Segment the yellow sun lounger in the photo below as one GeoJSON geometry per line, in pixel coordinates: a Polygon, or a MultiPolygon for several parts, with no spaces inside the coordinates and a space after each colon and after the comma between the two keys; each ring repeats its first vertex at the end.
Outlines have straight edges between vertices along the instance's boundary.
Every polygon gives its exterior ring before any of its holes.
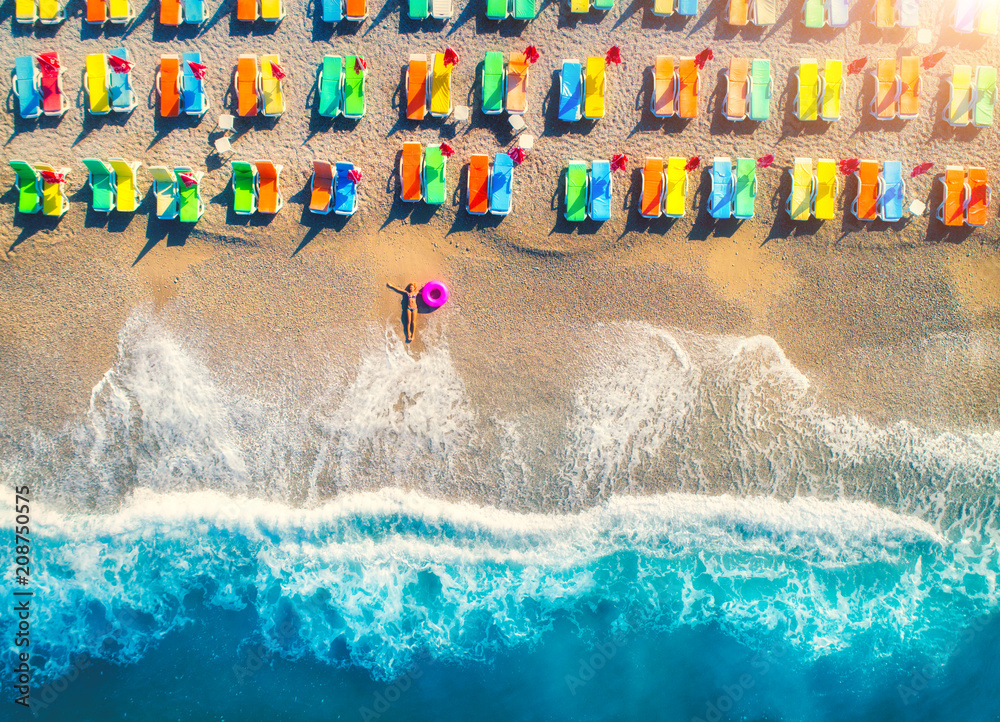
{"type": "Polygon", "coordinates": [[[832,159],[819,159],[816,166],[813,208],[815,218],[823,220],[832,219],[836,209],[836,201],[839,190],[839,176],[837,163],[832,159]]]}
{"type": "Polygon", "coordinates": [[[793,167],[789,171],[792,182],[792,186],[786,206],[786,210],[792,220],[809,220],[811,216],[811,207],[813,196],[813,164],[811,158],[794,158],[793,167]]]}
{"type": "Polygon", "coordinates": [[[109,162],[115,174],[116,192],[116,206],[118,211],[125,212],[132,212],[137,209],[141,201],[141,196],[136,181],[136,173],[141,165],[140,161],[129,162],[119,158],[111,158],[109,162]]]}
{"type": "MultiPolygon", "coordinates": [[[[42,177],[42,214],[47,216],[60,217],[68,211],[70,203],[66,193],[65,182],[51,182],[42,177]]],[[[46,171],[65,177],[69,172],[70,168],[61,168],[57,170],[50,165],[36,162],[33,166],[37,172],[46,171]]]]}
{"type": "Polygon", "coordinates": [[[949,102],[944,114],[944,120],[954,127],[964,127],[970,123],[974,99],[972,80],[972,68],[968,65],[955,65],[953,69],[952,77],[948,81],[951,89],[949,102]]]}
{"type": "Polygon", "coordinates": [[[895,0],[875,0],[873,11],[873,21],[876,27],[882,29],[891,28],[895,26],[896,22],[896,13],[895,0]]]}
{"type": "Polygon", "coordinates": [[[601,57],[589,57],[586,64],[583,118],[594,119],[605,117],[605,59],[601,57]]]}
{"type": "Polygon", "coordinates": [[[270,55],[261,55],[260,60],[260,71],[258,77],[262,114],[266,116],[279,116],[283,114],[286,108],[285,99],[283,91],[283,81],[275,76],[272,63],[280,66],[280,57],[277,53],[270,55]]]}
{"type": "Polygon", "coordinates": [[[755,25],[760,26],[766,26],[775,25],[777,18],[775,0],[752,0],[751,9],[751,16],[755,25]]]}
{"type": "Polygon", "coordinates": [[[667,55],[657,55],[653,70],[653,80],[654,84],[651,102],[651,112],[658,117],[668,117],[676,114],[676,57],[667,55]]]}
{"type": "Polygon", "coordinates": [[[38,18],[38,6],[35,0],[15,0],[15,15],[17,23],[28,24],[33,24],[38,18]]]}
{"type": "Polygon", "coordinates": [[[801,59],[796,74],[798,82],[798,87],[794,102],[794,111],[798,120],[809,121],[816,120],[818,116],[818,108],[820,83],[817,60],[813,59],[801,59]]]}
{"type": "Polygon", "coordinates": [[[672,16],[676,9],[676,0],[653,0],[653,14],[659,16],[672,16]]]}
{"type": "Polygon", "coordinates": [[[825,121],[835,121],[841,119],[841,101],[843,93],[843,64],[841,60],[831,60],[826,60],[823,76],[823,89],[822,98],[818,112],[819,117],[825,121]]]}
{"type": "Polygon", "coordinates": [[[450,115],[453,109],[451,97],[451,78],[452,66],[444,64],[444,53],[435,53],[433,63],[430,108],[430,115],[437,117],[446,117],[450,115]]]}
{"type": "Polygon", "coordinates": [[[108,87],[108,70],[107,59],[104,53],[87,54],[86,62],[85,81],[84,85],[87,92],[89,104],[89,113],[96,115],[104,115],[111,112],[110,97],[108,87]]]}
{"type": "Polygon", "coordinates": [[[686,200],[688,189],[688,177],[685,168],[688,162],[686,158],[680,157],[668,157],[666,176],[667,180],[664,205],[664,214],[669,217],[681,217],[685,215],[686,209],[686,200]]]}
{"type": "Polygon", "coordinates": [[[39,10],[39,21],[44,24],[57,24],[62,22],[66,16],[65,10],[57,0],[39,0],[38,4],[39,10]]]}

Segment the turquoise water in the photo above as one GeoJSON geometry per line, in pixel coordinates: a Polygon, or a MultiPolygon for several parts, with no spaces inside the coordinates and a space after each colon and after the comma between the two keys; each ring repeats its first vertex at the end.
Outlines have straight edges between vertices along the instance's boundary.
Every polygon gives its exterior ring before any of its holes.
{"type": "MultiPolygon", "coordinates": [[[[9,433],[5,475],[31,481],[40,500],[32,514],[37,609],[33,624],[36,712],[41,719],[758,720],[1000,720],[996,528],[997,436],[958,431],[935,435],[906,424],[881,429],[822,409],[770,339],[696,339],[645,327],[624,329],[631,344],[582,384],[560,429],[538,434],[561,447],[531,449],[528,419],[486,419],[469,399],[445,346],[414,361],[390,338],[322,406],[309,410],[236,392],[187,345],[145,320],[123,331],[120,359],[96,387],[86,417],[55,436],[9,433]],[[410,386],[437,391],[419,398],[410,386]]],[[[12,639],[12,620],[4,616],[0,636],[12,639]]]]}

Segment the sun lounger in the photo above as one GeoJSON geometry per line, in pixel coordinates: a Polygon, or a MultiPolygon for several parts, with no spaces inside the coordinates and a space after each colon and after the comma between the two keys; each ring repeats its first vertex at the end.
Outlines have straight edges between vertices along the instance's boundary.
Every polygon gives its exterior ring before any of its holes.
{"type": "Polygon", "coordinates": [[[444,53],[435,53],[433,57],[430,106],[430,115],[437,117],[446,117],[450,115],[453,109],[451,94],[451,78],[452,66],[444,64],[444,53]]]}
{"type": "Polygon", "coordinates": [[[62,22],[66,16],[65,11],[61,4],[56,0],[38,0],[39,8],[39,21],[44,24],[57,24],[62,22]]]}
{"type": "Polygon", "coordinates": [[[962,166],[947,166],[944,176],[940,179],[943,186],[943,199],[937,210],[937,217],[945,226],[963,226],[965,206],[964,200],[965,186],[965,173],[962,166]]]}
{"type": "Polygon", "coordinates": [[[563,61],[560,76],[559,119],[565,121],[578,121],[582,116],[581,110],[582,92],[582,67],[578,60],[572,59],[563,61]]]}
{"type": "Polygon", "coordinates": [[[425,203],[439,205],[444,203],[446,198],[446,179],[447,157],[442,153],[440,145],[429,145],[425,150],[422,171],[422,189],[425,203]]]}
{"type": "Polygon", "coordinates": [[[237,115],[241,117],[252,117],[257,115],[258,105],[258,71],[256,55],[250,54],[239,55],[235,78],[235,84],[237,99],[237,115]]]}
{"type": "Polygon", "coordinates": [[[878,214],[879,183],[880,183],[878,162],[873,160],[862,160],[854,174],[858,181],[857,195],[850,209],[857,219],[867,221],[876,219],[878,214]]]}
{"type": "Polygon", "coordinates": [[[974,96],[974,89],[972,83],[972,67],[967,65],[954,65],[951,77],[948,81],[951,89],[949,102],[944,114],[944,120],[954,127],[962,127],[968,125],[971,119],[974,96]]]}
{"type": "Polygon", "coordinates": [[[828,122],[839,120],[841,116],[841,103],[843,92],[843,64],[841,60],[827,59],[823,72],[822,97],[818,109],[819,118],[828,122]]]}
{"type": "Polygon", "coordinates": [[[676,10],[677,14],[687,16],[693,16],[697,14],[698,7],[697,0],[676,0],[676,10]]]}
{"type": "Polygon", "coordinates": [[[962,33],[969,33],[973,32],[976,26],[976,19],[978,7],[978,0],[955,0],[955,6],[953,16],[953,27],[955,31],[962,33]]]}
{"type": "MultiPolygon", "coordinates": [[[[108,91],[112,110],[116,112],[130,112],[138,106],[138,101],[133,91],[131,79],[131,71],[123,73],[111,69],[108,78],[108,91]]],[[[107,55],[130,61],[128,49],[118,48],[109,51],[107,55]]]]}
{"type": "Polygon", "coordinates": [[[878,216],[882,221],[893,222],[901,220],[903,214],[905,193],[905,182],[902,176],[902,170],[900,161],[884,161],[880,182],[881,188],[878,201],[878,216]]]}
{"type": "Polygon", "coordinates": [[[873,22],[876,28],[882,29],[891,28],[896,25],[896,13],[895,0],[875,0],[873,11],[873,22]]]}
{"type": "Polygon", "coordinates": [[[430,14],[429,0],[408,0],[408,14],[411,19],[426,19],[430,14]]]}
{"type": "Polygon", "coordinates": [[[498,51],[488,51],[485,56],[481,77],[482,81],[482,109],[484,113],[490,115],[502,113],[504,108],[504,85],[505,71],[503,54],[498,51]]]}
{"type": "Polygon", "coordinates": [[[570,13],[579,14],[585,14],[589,12],[590,8],[590,0],[570,0],[570,13]]]}
{"type": "Polygon", "coordinates": [[[310,201],[309,208],[311,212],[323,215],[329,214],[332,208],[334,181],[334,166],[327,161],[313,160],[314,169],[310,183],[310,201]]]}
{"type": "Polygon", "coordinates": [[[171,26],[177,26],[181,25],[184,19],[184,5],[182,0],[160,0],[160,7],[159,20],[162,25],[171,26]]]}
{"type": "Polygon", "coordinates": [[[161,56],[160,70],[157,75],[156,84],[160,98],[160,117],[176,117],[180,115],[181,109],[181,92],[180,88],[181,66],[180,56],[172,54],[161,56]]]}
{"type": "Polygon", "coordinates": [[[258,90],[260,98],[261,113],[265,116],[272,117],[280,116],[285,112],[286,104],[283,88],[283,80],[277,77],[273,65],[281,65],[280,56],[276,54],[266,54],[260,56],[260,68],[258,76],[258,90]]]}
{"type": "Polygon", "coordinates": [[[210,103],[204,87],[204,80],[197,77],[190,63],[201,64],[201,57],[199,52],[188,52],[182,54],[182,65],[181,88],[182,106],[186,115],[203,116],[209,109],[210,103]]]}
{"type": "Polygon", "coordinates": [[[589,57],[587,61],[585,75],[583,117],[589,119],[603,118],[605,114],[605,96],[606,64],[603,57],[589,57]]]}
{"type": "Polygon", "coordinates": [[[31,56],[17,56],[15,62],[14,79],[12,85],[12,91],[18,100],[19,112],[22,118],[31,119],[38,118],[42,113],[40,86],[40,73],[37,68],[35,59],[31,56]]]}
{"type": "Polygon", "coordinates": [[[997,35],[998,27],[998,12],[1000,12],[1000,1],[996,0],[979,0],[979,6],[976,30],[980,35],[987,36],[993,36],[997,35]]]}
{"type": "Polygon", "coordinates": [[[237,0],[237,20],[251,22],[255,21],[259,16],[259,9],[258,0],[237,0]]]}
{"type": "Polygon", "coordinates": [[[567,221],[574,222],[587,220],[588,170],[586,165],[583,161],[575,160],[568,163],[566,174],[564,199],[565,205],[564,216],[567,221]]]}
{"type": "Polygon", "coordinates": [[[348,162],[336,162],[336,181],[334,201],[334,213],[338,215],[351,215],[355,213],[358,207],[357,187],[356,182],[351,176],[355,164],[348,162]]]}
{"type": "Polygon", "coordinates": [[[505,79],[505,95],[507,112],[512,115],[520,115],[526,113],[526,102],[530,64],[523,52],[511,52],[505,79]]]}
{"type": "Polygon", "coordinates": [[[594,160],[590,173],[590,190],[588,208],[588,212],[592,220],[602,222],[610,219],[613,186],[611,169],[609,161],[603,160],[594,160]]]}
{"type": "Polygon", "coordinates": [[[127,24],[133,20],[136,16],[130,0],[108,0],[109,16],[110,22],[116,24],[127,24]]]}
{"type": "Polygon", "coordinates": [[[258,212],[266,214],[275,214],[284,206],[284,200],[280,188],[280,176],[283,166],[275,164],[268,160],[255,160],[254,165],[257,172],[258,212]]]}
{"type": "MultiPolygon", "coordinates": [[[[89,173],[88,182],[92,189],[92,206],[96,212],[109,212],[114,209],[116,205],[115,201],[117,192],[116,175],[114,170],[102,161],[98,159],[83,159],[82,161],[89,173]]],[[[125,210],[132,210],[135,208],[128,208],[125,210]]]]}
{"type": "Polygon", "coordinates": [[[108,89],[108,70],[106,57],[104,53],[87,54],[84,84],[88,97],[88,111],[94,115],[104,115],[111,112],[110,99],[108,89]]]}
{"type": "Polygon", "coordinates": [[[775,24],[777,20],[777,16],[775,0],[751,0],[751,18],[754,23],[759,26],[770,26],[775,24]]]}
{"type": "Polygon", "coordinates": [[[517,20],[524,21],[534,19],[537,14],[535,0],[513,0],[513,17],[517,20]]]}
{"type": "Polygon", "coordinates": [[[997,74],[995,68],[991,66],[979,66],[977,69],[975,83],[976,89],[974,106],[972,116],[972,124],[978,127],[992,127],[994,119],[994,108],[996,97],[997,74]]]}
{"type": "Polygon", "coordinates": [[[161,219],[172,219],[178,216],[178,200],[177,181],[173,173],[167,168],[163,166],[151,166],[147,170],[153,180],[153,190],[157,206],[157,217],[161,219]]]}
{"type": "Polygon", "coordinates": [[[494,157],[493,166],[490,174],[489,189],[489,210],[491,214],[503,216],[508,215],[512,209],[512,184],[514,168],[514,163],[510,156],[500,151],[494,157]]]}
{"type": "Polygon", "coordinates": [[[871,113],[879,120],[890,120],[895,119],[897,112],[897,101],[900,94],[900,81],[897,75],[897,64],[895,58],[882,58],[877,61],[876,69],[873,75],[876,80],[876,94],[871,105],[871,113]]]}
{"type": "Polygon", "coordinates": [[[653,91],[651,99],[651,111],[654,116],[661,117],[668,117],[676,114],[676,74],[675,70],[676,60],[675,56],[659,55],[655,59],[653,70],[653,91]]]}
{"type": "Polygon", "coordinates": [[[36,0],[15,0],[15,18],[18,23],[27,24],[33,24],[38,18],[38,8],[36,0]]]}
{"type": "Polygon", "coordinates": [[[641,216],[648,218],[655,218],[660,217],[663,211],[665,184],[664,163],[661,157],[647,157],[641,173],[642,181],[642,190],[640,196],[640,204],[639,211],[641,216]]]}
{"type": "Polygon", "coordinates": [[[897,22],[900,27],[907,28],[915,28],[919,27],[920,23],[919,4],[920,0],[898,0],[896,5],[898,14],[897,22]]]}
{"type": "Polygon", "coordinates": [[[754,218],[755,210],[755,200],[757,193],[757,185],[756,162],[754,158],[737,158],[735,173],[735,185],[733,201],[733,217],[740,219],[754,218]]]}
{"type": "Polygon", "coordinates": [[[501,20],[509,17],[508,0],[487,0],[486,11],[486,15],[488,19],[497,20],[501,20]]]}
{"type": "Polygon", "coordinates": [[[108,18],[107,0],[87,0],[84,18],[84,22],[93,25],[102,25],[108,18]]]}
{"type": "Polygon", "coordinates": [[[750,0],[728,0],[727,15],[729,24],[739,26],[747,25],[750,13],[750,0]]]}
{"type": "Polygon", "coordinates": [[[769,117],[770,100],[772,92],[772,85],[770,69],[770,60],[756,58],[751,62],[750,81],[747,115],[753,121],[766,121],[769,117]]]}
{"type": "Polygon", "coordinates": [[[818,159],[816,166],[816,170],[814,178],[813,203],[813,213],[816,219],[823,220],[833,219],[836,209],[836,199],[839,192],[839,173],[837,163],[831,159],[818,159]]]}
{"type": "Polygon", "coordinates": [[[987,170],[983,167],[969,167],[968,172],[968,181],[966,187],[966,223],[971,226],[986,226],[988,205],[991,201],[991,189],[987,182],[987,170]]]}
{"type": "Polygon", "coordinates": [[[693,57],[681,56],[679,61],[678,74],[677,117],[688,119],[696,117],[698,112],[699,78],[699,72],[693,57]]]}
{"type": "Polygon", "coordinates": [[[922,89],[921,66],[921,59],[917,56],[905,56],[900,59],[900,89],[898,116],[903,119],[913,119],[918,116],[920,95],[922,89]]]}
{"type": "Polygon", "coordinates": [[[468,192],[467,209],[470,214],[477,215],[485,215],[489,209],[489,197],[490,163],[488,154],[471,154],[468,175],[468,192]]]}
{"type": "Polygon", "coordinates": [[[421,120],[425,117],[427,109],[427,60],[425,54],[414,54],[410,56],[406,77],[406,86],[407,102],[406,117],[411,120],[421,120]]]}
{"type": "Polygon", "coordinates": [[[593,5],[594,9],[605,12],[613,8],[613,0],[593,0],[593,5]]]}
{"type": "Polygon", "coordinates": [[[727,91],[724,103],[723,115],[728,119],[734,121],[746,119],[748,88],[749,90],[749,61],[745,58],[731,58],[728,70],[726,74],[727,82],[727,91]]]}
{"type": "Polygon", "coordinates": [[[826,21],[829,26],[834,27],[846,27],[849,21],[849,0],[827,0],[828,6],[827,5],[826,21]]]}
{"type": "Polygon", "coordinates": [[[436,19],[447,19],[452,17],[454,6],[452,0],[432,0],[431,11],[431,16],[436,19]]]}
{"type": "Polygon", "coordinates": [[[360,64],[358,56],[348,55],[345,59],[345,75],[343,115],[348,118],[362,118],[366,112],[366,91],[367,69],[360,64]]]}
{"type": "Polygon", "coordinates": [[[37,54],[39,71],[39,85],[41,97],[41,105],[43,113],[48,116],[61,116],[69,109],[70,103],[63,90],[62,76],[66,70],[60,66],[58,52],[46,52],[37,54]],[[58,66],[57,70],[42,60],[47,58],[58,66]]]}
{"type": "Polygon", "coordinates": [[[109,162],[114,172],[116,207],[119,212],[134,212],[138,207],[141,201],[141,195],[136,180],[138,169],[141,165],[140,161],[129,162],[119,158],[111,158],[109,162]]]}
{"type": "Polygon", "coordinates": [[[39,174],[41,182],[42,204],[42,214],[51,217],[60,217],[68,211],[70,203],[66,193],[65,183],[46,180],[43,171],[56,174],[64,177],[70,172],[69,168],[56,169],[49,164],[36,163],[32,165],[39,174]]]}
{"type": "Polygon", "coordinates": [[[260,18],[266,22],[279,22],[284,18],[286,13],[283,0],[259,0],[260,4],[260,18]]]}
{"type": "Polygon", "coordinates": [[[399,162],[400,199],[405,202],[416,202],[422,199],[423,146],[418,142],[405,142],[399,162]]]}
{"type": "Polygon", "coordinates": [[[345,0],[345,18],[349,21],[359,22],[364,20],[368,15],[367,0],[345,0]]]}
{"type": "MultiPolygon", "coordinates": [[[[322,21],[336,24],[342,21],[344,11],[343,4],[343,0],[322,0],[322,21]]],[[[411,9],[414,3],[422,4],[424,7],[424,13],[421,17],[427,17],[426,7],[427,5],[427,0],[411,0],[411,9]]]]}
{"type": "Polygon", "coordinates": [[[811,215],[811,204],[813,196],[813,166],[811,158],[794,158],[793,167],[789,171],[791,176],[792,186],[786,205],[786,211],[792,220],[809,220],[811,215]]]}
{"type": "Polygon", "coordinates": [[[670,157],[667,162],[665,195],[664,202],[664,215],[671,217],[683,217],[686,212],[686,201],[688,189],[688,177],[686,169],[687,159],[682,157],[670,157]]]}
{"type": "Polygon", "coordinates": [[[653,8],[652,10],[653,14],[661,17],[674,15],[676,7],[676,0],[653,0],[653,8]]]}
{"type": "Polygon", "coordinates": [[[204,173],[194,171],[190,168],[184,167],[177,167],[173,169],[176,177],[176,183],[178,202],[178,219],[185,223],[195,223],[202,217],[205,211],[205,205],[202,199],[200,184],[204,173]],[[182,174],[194,177],[195,183],[189,186],[182,178],[182,174]]]}
{"type": "Polygon", "coordinates": [[[815,29],[822,28],[825,23],[825,5],[824,0],[804,0],[802,15],[802,20],[806,28],[815,29]]]}
{"type": "Polygon", "coordinates": [[[232,172],[231,181],[233,196],[233,209],[236,214],[243,215],[251,215],[257,210],[257,171],[253,164],[243,161],[231,161],[232,172]]]}
{"type": "Polygon", "coordinates": [[[719,219],[727,219],[732,217],[733,203],[735,184],[731,157],[718,157],[714,159],[711,174],[711,190],[708,202],[708,211],[712,218],[719,219]]]}
{"type": "Polygon", "coordinates": [[[343,58],[339,56],[326,55],[320,69],[318,81],[319,99],[318,114],[323,117],[333,118],[340,114],[343,94],[344,70],[343,58]]]}
{"type": "Polygon", "coordinates": [[[15,186],[18,190],[18,212],[28,214],[38,213],[42,207],[42,198],[41,179],[37,171],[27,162],[19,160],[10,160],[9,163],[16,174],[15,181],[15,186]]]}
{"type": "Polygon", "coordinates": [[[817,61],[813,59],[801,59],[796,74],[798,89],[793,103],[796,116],[799,120],[806,121],[816,120],[818,116],[818,107],[820,84],[817,61]]]}
{"type": "Polygon", "coordinates": [[[204,0],[184,0],[184,23],[192,25],[201,25],[204,21],[204,0]]]}

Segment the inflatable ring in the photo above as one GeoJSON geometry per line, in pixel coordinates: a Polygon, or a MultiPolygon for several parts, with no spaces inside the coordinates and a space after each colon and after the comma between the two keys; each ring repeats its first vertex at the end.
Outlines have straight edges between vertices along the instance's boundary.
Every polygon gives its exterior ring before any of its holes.
{"type": "Polygon", "coordinates": [[[449,291],[446,285],[439,281],[431,281],[424,286],[422,290],[422,300],[429,306],[433,308],[438,308],[444,305],[448,301],[449,295],[449,291]]]}

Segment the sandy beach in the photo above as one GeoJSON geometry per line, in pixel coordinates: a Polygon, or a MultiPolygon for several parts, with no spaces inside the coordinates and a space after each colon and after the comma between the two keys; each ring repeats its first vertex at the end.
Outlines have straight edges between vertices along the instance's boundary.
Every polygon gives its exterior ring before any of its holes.
{"type": "MultiPolygon", "coordinates": [[[[1,410],[7,420],[54,429],[85,408],[91,389],[116,358],[118,334],[135,307],[151,303],[165,323],[180,328],[221,367],[274,384],[310,378],[333,351],[348,364],[376,328],[401,335],[399,298],[384,286],[442,278],[452,287],[452,303],[419,319],[414,355],[443,334],[472,397],[499,408],[561,408],[572,394],[573,379],[592,366],[601,327],[633,321],[705,334],[773,337],[829,404],[884,422],[905,418],[931,426],[961,425],[994,430],[1000,383],[1000,260],[995,207],[985,228],[947,232],[931,215],[941,199],[937,176],[946,164],[985,164],[992,178],[1000,178],[996,129],[952,129],[940,118],[953,63],[998,65],[997,41],[945,31],[946,9],[925,8],[924,27],[936,28],[934,46],[915,46],[913,30],[876,31],[859,3],[847,28],[808,32],[800,23],[800,3],[779,6],[779,22],[773,28],[732,28],[723,19],[725,3],[711,2],[695,18],[655,18],[644,3],[618,3],[610,13],[571,17],[563,4],[545,3],[530,24],[486,21],[481,3],[459,4],[450,22],[408,20],[398,3],[373,4],[364,23],[324,24],[303,1],[292,0],[280,25],[238,23],[232,2],[209,3],[205,27],[171,29],[158,25],[156,2],[139,7],[139,19],[128,27],[81,28],[81,4],[69,5],[70,18],[58,27],[16,25],[8,13],[0,25],[8,56],[58,49],[73,107],[62,119],[21,120],[12,100],[0,120],[5,156],[69,167],[70,212],[60,220],[15,214],[16,191],[8,190],[0,206],[0,296],[5,300],[0,358],[7,376],[1,410]],[[848,211],[856,181],[843,177],[835,220],[794,224],[783,211],[792,157],[899,159],[905,170],[925,160],[937,163],[931,174],[909,181],[907,197],[924,199],[930,211],[896,224],[858,222],[848,211]],[[513,51],[537,45],[542,57],[531,71],[527,132],[536,136],[535,149],[514,174],[514,213],[503,219],[466,214],[464,172],[470,153],[504,151],[516,141],[505,119],[481,114],[476,70],[486,50],[513,51]],[[288,110],[280,119],[236,119],[232,159],[268,158],[285,166],[281,182],[288,204],[277,216],[238,217],[231,209],[230,168],[212,149],[216,115],[231,104],[228,88],[238,53],[279,52],[287,71],[288,110]],[[939,66],[925,74],[920,118],[880,124],[867,113],[875,82],[869,73],[847,78],[841,121],[802,123],[791,114],[792,71],[800,57],[855,59],[935,52],[947,51],[939,66]],[[156,219],[151,194],[135,214],[93,213],[81,158],[113,156],[206,170],[202,188],[208,211],[194,227],[156,219]],[[448,45],[460,53],[452,95],[473,108],[469,121],[406,121],[398,103],[408,54],[441,51],[448,45]],[[561,123],[555,117],[556,72],[563,58],[603,55],[611,44],[620,44],[625,63],[608,69],[607,116],[597,122],[561,123]],[[569,159],[606,158],[617,151],[631,156],[628,172],[616,174],[612,220],[602,224],[563,221],[560,174],[569,159]],[[701,75],[700,115],[690,122],[654,119],[649,113],[650,67],[657,52],[693,55],[707,46],[716,53],[701,75]],[[202,118],[159,119],[151,93],[159,55],[198,49],[207,67],[211,110],[202,118]],[[692,173],[687,215],[678,221],[641,219],[635,205],[641,164],[645,155],[700,155],[703,167],[692,173]],[[773,152],[776,164],[760,173],[755,220],[713,222],[704,208],[712,156],[754,157],[773,152]],[[125,45],[137,63],[132,77],[142,104],[129,117],[88,115],[80,83],[86,54],[125,45]],[[312,107],[317,66],[327,53],[360,53],[369,60],[368,113],[359,121],[321,119],[312,107]],[[393,169],[404,140],[453,144],[448,173],[449,202],[438,208],[400,203],[393,169]],[[770,57],[775,88],[770,121],[732,123],[720,115],[728,58],[770,57]],[[305,209],[312,158],[353,161],[363,172],[360,211],[351,218],[315,216],[305,209]]],[[[0,178],[9,190],[14,175],[5,163],[0,178]]]]}

